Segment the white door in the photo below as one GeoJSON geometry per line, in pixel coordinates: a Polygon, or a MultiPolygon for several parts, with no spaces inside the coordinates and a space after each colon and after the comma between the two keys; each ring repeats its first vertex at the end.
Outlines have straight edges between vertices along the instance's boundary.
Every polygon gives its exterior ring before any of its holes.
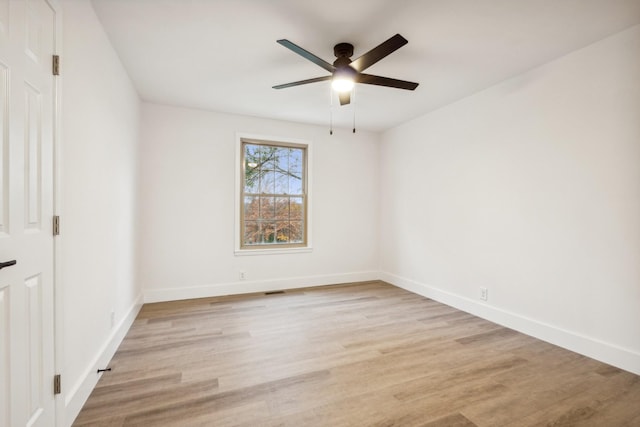
{"type": "Polygon", "coordinates": [[[53,240],[52,231],[53,197],[54,78],[51,65],[54,52],[55,10],[46,0],[0,0],[0,263],[16,260],[16,264],[0,269],[0,426],[55,426],[55,403],[53,389],[54,364],[53,267],[53,240]]]}

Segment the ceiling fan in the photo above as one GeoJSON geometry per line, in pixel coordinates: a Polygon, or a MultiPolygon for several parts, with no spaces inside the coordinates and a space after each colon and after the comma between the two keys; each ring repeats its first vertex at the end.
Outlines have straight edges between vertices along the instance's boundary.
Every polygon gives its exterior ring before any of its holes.
{"type": "Polygon", "coordinates": [[[334,46],[334,55],[338,58],[331,64],[327,62],[286,39],[277,40],[278,43],[333,74],[329,76],[319,77],[273,86],[274,89],[280,89],[317,82],[331,80],[333,88],[338,92],[341,105],[349,104],[351,100],[351,93],[354,83],[359,83],[376,85],[408,90],[415,90],[419,83],[417,83],[363,73],[363,71],[409,42],[398,33],[392,37],[358,58],[352,61],[353,45],[349,43],[340,43],[334,46]]]}

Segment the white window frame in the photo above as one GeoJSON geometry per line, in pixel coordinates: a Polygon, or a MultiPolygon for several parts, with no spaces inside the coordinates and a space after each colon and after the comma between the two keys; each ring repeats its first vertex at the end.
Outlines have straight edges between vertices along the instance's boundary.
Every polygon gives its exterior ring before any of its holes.
{"type": "Polygon", "coordinates": [[[234,226],[235,244],[234,253],[239,256],[250,255],[268,255],[283,254],[306,253],[312,251],[312,175],[312,158],[313,158],[311,141],[284,137],[270,136],[242,133],[236,133],[235,162],[235,193],[234,226]],[[242,151],[243,147],[243,141],[257,141],[265,143],[282,144],[292,144],[305,146],[306,152],[306,221],[305,225],[306,233],[306,245],[294,247],[263,246],[251,247],[242,247],[241,236],[241,231],[242,227],[241,220],[242,186],[242,175],[244,172],[242,163],[243,155],[242,151]]]}

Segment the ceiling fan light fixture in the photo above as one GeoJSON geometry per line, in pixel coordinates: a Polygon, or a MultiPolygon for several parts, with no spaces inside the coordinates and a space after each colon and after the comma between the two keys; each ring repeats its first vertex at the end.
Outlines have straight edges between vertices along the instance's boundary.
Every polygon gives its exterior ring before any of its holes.
{"type": "MultiPolygon", "coordinates": [[[[355,79],[357,75],[356,71],[349,67],[345,65],[346,66],[338,67],[334,72],[332,78],[332,88],[336,91],[340,93],[344,93],[349,92],[353,89],[355,83],[355,79]]],[[[338,63],[343,58],[341,58],[335,62],[338,63]]]]}
{"type": "Polygon", "coordinates": [[[332,88],[336,91],[340,93],[349,92],[353,89],[355,83],[352,78],[344,77],[334,77],[332,80],[332,88]]]}

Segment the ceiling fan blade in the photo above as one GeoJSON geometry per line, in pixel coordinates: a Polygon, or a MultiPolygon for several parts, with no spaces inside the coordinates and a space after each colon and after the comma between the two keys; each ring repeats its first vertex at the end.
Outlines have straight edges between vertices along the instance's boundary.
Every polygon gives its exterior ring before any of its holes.
{"type": "Polygon", "coordinates": [[[309,52],[286,39],[282,39],[276,41],[278,43],[303,57],[330,72],[334,72],[336,67],[329,63],[309,52]]]}
{"type": "Polygon", "coordinates": [[[327,76],[323,77],[320,77],[309,79],[294,82],[278,85],[272,87],[275,89],[281,89],[296,86],[312,83],[323,81],[326,81],[332,79],[332,76],[327,76]]]}
{"type": "Polygon", "coordinates": [[[366,74],[360,73],[357,77],[357,82],[359,83],[375,85],[383,86],[401,89],[410,90],[415,90],[420,83],[417,83],[401,80],[385,77],[366,74]]]}
{"type": "Polygon", "coordinates": [[[361,72],[398,49],[408,43],[408,41],[398,33],[384,42],[350,63],[349,65],[357,71],[361,72]]]}
{"type": "Polygon", "coordinates": [[[351,93],[352,92],[339,92],[338,94],[340,102],[340,105],[346,105],[350,103],[351,93]]]}

